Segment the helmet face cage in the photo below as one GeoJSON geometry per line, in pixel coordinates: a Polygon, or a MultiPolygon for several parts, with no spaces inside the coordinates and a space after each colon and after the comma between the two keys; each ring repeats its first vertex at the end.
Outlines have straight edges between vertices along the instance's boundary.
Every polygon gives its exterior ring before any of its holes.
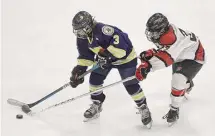
{"type": "Polygon", "coordinates": [[[73,28],[73,32],[76,36],[77,37],[82,39],[86,39],[87,37],[86,33],[81,29],[77,30],[74,30],[73,28]]]}
{"type": "Polygon", "coordinates": [[[159,32],[155,32],[149,31],[150,30],[146,28],[145,33],[148,40],[152,42],[157,42],[160,37],[160,33],[159,32]]]}
{"type": "Polygon", "coordinates": [[[164,34],[166,32],[166,28],[163,28],[160,30],[151,31],[149,28],[146,28],[145,33],[148,40],[156,43],[157,41],[158,43],[159,39],[163,33],[164,34]]]}
{"type": "Polygon", "coordinates": [[[88,25],[84,28],[79,29],[75,30],[73,27],[73,33],[79,38],[83,39],[87,39],[87,38],[90,34],[92,31],[92,27],[88,25]]]}

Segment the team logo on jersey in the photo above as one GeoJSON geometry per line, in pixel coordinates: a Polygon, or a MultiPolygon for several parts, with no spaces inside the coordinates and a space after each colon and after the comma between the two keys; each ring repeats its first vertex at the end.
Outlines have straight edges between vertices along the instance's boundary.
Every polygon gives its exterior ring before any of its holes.
{"type": "Polygon", "coordinates": [[[106,35],[111,36],[114,32],[114,28],[113,28],[109,26],[103,26],[102,28],[102,32],[106,35]]]}

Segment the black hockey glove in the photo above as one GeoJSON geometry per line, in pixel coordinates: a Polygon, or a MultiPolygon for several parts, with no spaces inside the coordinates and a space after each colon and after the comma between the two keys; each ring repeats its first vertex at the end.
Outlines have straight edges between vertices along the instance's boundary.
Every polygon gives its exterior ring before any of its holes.
{"type": "Polygon", "coordinates": [[[98,64],[102,69],[106,69],[108,68],[112,65],[111,62],[112,64],[112,59],[110,53],[108,51],[104,50],[100,50],[98,53],[98,64]]]}
{"type": "Polygon", "coordinates": [[[141,52],[139,56],[142,62],[143,61],[147,61],[151,59],[157,51],[153,48],[154,49],[151,49],[141,52]]]}
{"type": "Polygon", "coordinates": [[[76,88],[78,85],[83,83],[84,81],[84,77],[79,79],[78,77],[84,73],[85,73],[87,68],[86,67],[77,65],[77,66],[74,67],[72,71],[72,74],[70,78],[70,85],[74,88],[76,88]]]}

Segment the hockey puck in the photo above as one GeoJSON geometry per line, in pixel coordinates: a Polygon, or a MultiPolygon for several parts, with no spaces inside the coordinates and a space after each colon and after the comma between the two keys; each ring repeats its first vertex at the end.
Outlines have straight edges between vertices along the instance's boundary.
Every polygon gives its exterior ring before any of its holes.
{"type": "Polygon", "coordinates": [[[23,115],[21,114],[17,114],[16,117],[18,119],[22,119],[23,117],[23,115]]]}

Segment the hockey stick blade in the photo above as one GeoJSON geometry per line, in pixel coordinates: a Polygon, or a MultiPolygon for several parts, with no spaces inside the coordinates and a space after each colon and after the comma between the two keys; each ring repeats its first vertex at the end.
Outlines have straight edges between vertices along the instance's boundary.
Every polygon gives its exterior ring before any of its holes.
{"type": "Polygon", "coordinates": [[[15,106],[22,107],[24,105],[28,105],[24,103],[14,99],[9,98],[8,101],[7,99],[8,104],[15,106]]]}
{"type": "Polygon", "coordinates": [[[20,107],[24,113],[29,114],[31,111],[29,106],[27,105],[29,104],[24,103],[14,99],[9,98],[7,101],[9,105],[10,104],[11,105],[20,107]]]}

